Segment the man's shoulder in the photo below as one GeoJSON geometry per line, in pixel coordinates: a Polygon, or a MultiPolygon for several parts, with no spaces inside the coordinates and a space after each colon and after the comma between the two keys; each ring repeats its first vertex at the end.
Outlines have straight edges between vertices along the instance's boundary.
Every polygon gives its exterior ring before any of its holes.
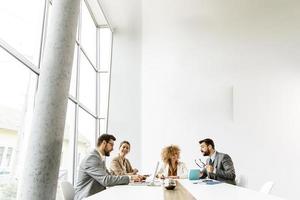
{"type": "Polygon", "coordinates": [[[227,157],[231,157],[227,154],[222,152],[218,152],[217,150],[216,155],[217,157],[221,157],[222,158],[227,157]]]}
{"type": "Polygon", "coordinates": [[[223,155],[229,155],[227,153],[216,151],[216,154],[223,155]]]}
{"type": "Polygon", "coordinates": [[[100,157],[99,153],[98,153],[93,150],[93,151],[90,152],[83,158],[82,163],[84,163],[88,162],[92,160],[95,160],[93,161],[97,160],[101,161],[101,157],[100,157]]]}
{"type": "Polygon", "coordinates": [[[95,156],[100,158],[99,152],[98,154],[96,151],[97,150],[94,150],[90,151],[90,152],[86,154],[84,158],[92,157],[96,157],[95,156]]]}
{"type": "Polygon", "coordinates": [[[227,160],[232,158],[230,157],[229,154],[224,153],[220,152],[217,152],[216,156],[220,159],[223,160],[227,160]]]}

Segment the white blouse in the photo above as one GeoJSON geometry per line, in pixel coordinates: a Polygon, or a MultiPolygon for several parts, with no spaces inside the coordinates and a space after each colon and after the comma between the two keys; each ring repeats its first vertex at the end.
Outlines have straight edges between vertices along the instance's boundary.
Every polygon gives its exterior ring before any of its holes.
{"type": "MultiPolygon", "coordinates": [[[[177,176],[181,179],[187,178],[188,174],[188,170],[185,164],[186,163],[180,162],[178,162],[177,167],[177,176]]],[[[162,174],[166,177],[168,176],[169,166],[170,165],[163,164],[158,172],[158,174],[162,174]]]]}

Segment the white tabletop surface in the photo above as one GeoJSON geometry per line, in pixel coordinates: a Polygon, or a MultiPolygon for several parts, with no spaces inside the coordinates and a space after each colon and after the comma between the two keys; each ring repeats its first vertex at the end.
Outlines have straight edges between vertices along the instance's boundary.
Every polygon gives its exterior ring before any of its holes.
{"type": "Polygon", "coordinates": [[[201,183],[201,181],[195,181],[200,183],[196,184],[195,185],[192,181],[186,180],[180,180],[180,182],[196,199],[205,200],[260,200],[282,200],[284,199],[271,195],[264,194],[257,191],[252,190],[224,183],[221,183],[212,185],[208,185],[204,183],[201,183]]]}
{"type": "Polygon", "coordinates": [[[121,186],[117,186],[111,187],[103,191],[89,197],[84,200],[119,200],[117,199],[123,200],[121,199],[139,200],[143,199],[144,200],[150,199],[157,200],[163,200],[164,198],[164,193],[163,195],[164,190],[165,189],[160,186],[141,186],[123,185],[119,185],[121,186]]]}
{"type": "MultiPolygon", "coordinates": [[[[257,191],[252,190],[224,183],[209,185],[200,182],[196,184],[186,179],[182,180],[178,180],[181,185],[196,199],[203,200],[282,200],[284,199],[271,195],[264,194],[257,191]]],[[[117,186],[111,187],[103,191],[89,197],[85,200],[103,200],[120,199],[141,200],[139,199],[148,200],[164,200],[164,193],[167,191],[161,186],[143,186],[123,185],[117,186]]]]}

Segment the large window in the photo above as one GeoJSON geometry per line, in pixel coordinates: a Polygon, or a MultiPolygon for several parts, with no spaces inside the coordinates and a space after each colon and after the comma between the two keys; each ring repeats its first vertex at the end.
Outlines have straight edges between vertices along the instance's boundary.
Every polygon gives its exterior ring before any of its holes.
{"type": "MultiPolygon", "coordinates": [[[[47,37],[47,28],[48,21],[51,17],[52,5],[57,0],[32,0],[27,1],[13,0],[0,2],[0,120],[0,200],[16,199],[17,182],[22,171],[21,165],[24,160],[23,152],[26,147],[30,131],[32,115],[34,110],[34,99],[38,86],[39,69],[43,53],[43,47],[47,37]]],[[[111,29],[103,13],[98,1],[82,0],[81,4],[74,55],[68,105],[60,167],[59,180],[76,181],[77,170],[82,159],[95,145],[96,139],[99,135],[107,132],[107,122],[108,116],[111,58],[112,34],[111,29]]]]}
{"type": "MultiPolygon", "coordinates": [[[[34,92],[36,91],[37,75],[30,70],[22,63],[7,52],[2,48],[0,48],[0,116],[0,145],[1,149],[0,180],[0,199],[12,199],[15,197],[17,181],[20,173],[20,168],[22,162],[23,156],[21,155],[22,149],[26,148],[26,132],[30,126],[29,118],[32,117],[34,92]]],[[[21,60],[25,61],[23,57],[17,57],[21,60]]]]}
{"type": "Polygon", "coordinates": [[[5,41],[13,47],[19,52],[32,62],[33,64],[38,65],[39,60],[39,56],[42,33],[42,25],[43,19],[44,5],[45,1],[41,0],[10,0],[8,1],[1,1],[0,6],[0,23],[1,27],[0,32],[0,38],[5,41]]]}

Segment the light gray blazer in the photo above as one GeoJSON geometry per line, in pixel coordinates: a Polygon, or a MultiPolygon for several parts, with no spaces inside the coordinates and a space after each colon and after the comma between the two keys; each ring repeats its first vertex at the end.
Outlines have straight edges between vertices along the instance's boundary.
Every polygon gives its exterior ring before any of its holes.
{"type": "MultiPolygon", "coordinates": [[[[215,161],[214,159],[213,166],[215,170],[215,173],[209,173],[209,178],[216,180],[222,181],[231,184],[236,185],[235,180],[236,174],[235,176],[235,171],[234,166],[232,160],[230,156],[226,154],[218,152],[216,152],[215,161]]],[[[207,173],[205,169],[204,169],[203,173],[204,175],[200,178],[204,178],[207,177],[207,173]]],[[[206,162],[207,165],[209,162],[209,158],[206,162]]]]}
{"type": "Polygon", "coordinates": [[[84,198],[106,189],[107,186],[112,186],[117,185],[128,184],[130,180],[128,176],[114,176],[109,173],[106,167],[105,162],[101,158],[99,152],[95,149],[89,154],[84,158],[80,165],[77,182],[75,188],[75,200],[80,200],[84,198]]]}

